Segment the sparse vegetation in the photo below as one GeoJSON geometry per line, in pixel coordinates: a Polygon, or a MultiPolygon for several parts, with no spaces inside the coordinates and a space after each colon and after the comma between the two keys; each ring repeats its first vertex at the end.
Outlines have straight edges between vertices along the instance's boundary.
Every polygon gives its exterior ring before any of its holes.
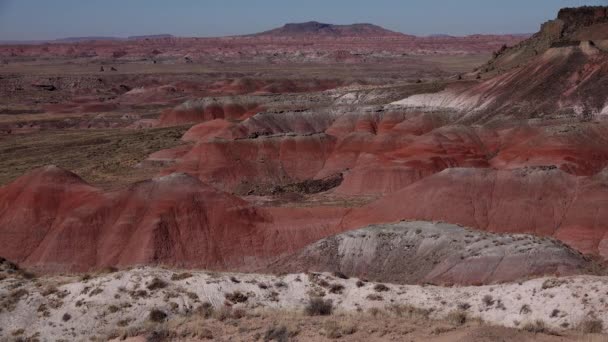
{"type": "Polygon", "coordinates": [[[419,319],[428,319],[432,311],[431,309],[426,309],[417,307],[410,305],[391,305],[388,309],[397,316],[400,317],[419,319]]]}
{"type": "Polygon", "coordinates": [[[206,319],[212,317],[214,313],[214,309],[211,303],[207,302],[205,302],[200,305],[195,311],[195,313],[201,316],[206,319]]]}
{"type": "Polygon", "coordinates": [[[192,274],[187,272],[182,272],[184,273],[176,273],[172,274],[171,279],[173,281],[178,281],[190,278],[193,276],[192,274]]]}
{"type": "Polygon", "coordinates": [[[523,330],[534,333],[548,333],[549,331],[544,321],[540,320],[535,320],[537,321],[525,323],[522,328],[523,330]]]}
{"type": "Polygon", "coordinates": [[[29,293],[28,291],[22,288],[15,290],[11,292],[4,298],[2,302],[0,302],[0,309],[4,309],[8,311],[13,311],[22,298],[30,294],[29,293]]]}
{"type": "Polygon", "coordinates": [[[248,296],[239,291],[233,291],[235,292],[225,294],[225,298],[229,301],[233,303],[243,303],[247,301],[248,300],[248,296]]]}
{"type": "Polygon", "coordinates": [[[366,299],[372,301],[382,301],[383,299],[383,297],[381,295],[377,294],[370,294],[366,296],[366,299]]]}
{"type": "Polygon", "coordinates": [[[457,310],[450,312],[446,317],[446,321],[447,321],[452,324],[458,326],[460,326],[466,323],[467,319],[467,313],[461,310],[457,310]]]}
{"type": "Polygon", "coordinates": [[[374,290],[377,292],[386,292],[390,290],[391,289],[387,286],[381,283],[374,285],[374,290]]]}
{"type": "Polygon", "coordinates": [[[492,296],[488,294],[489,295],[484,295],[482,298],[482,303],[486,306],[488,307],[494,305],[495,302],[492,296]]]}
{"type": "Polygon", "coordinates": [[[224,321],[230,318],[234,318],[232,308],[228,306],[222,306],[219,310],[215,310],[213,313],[213,317],[219,321],[224,321]]]}
{"type": "Polygon", "coordinates": [[[149,314],[149,320],[153,322],[159,323],[165,321],[166,317],[167,319],[167,315],[164,311],[157,309],[152,309],[149,314]]]}
{"type": "Polygon", "coordinates": [[[309,301],[305,308],[306,314],[310,316],[327,316],[332,314],[333,310],[333,304],[331,300],[326,300],[317,297],[309,298],[309,301]]]}
{"type": "Polygon", "coordinates": [[[168,283],[162,279],[158,278],[159,277],[154,277],[147,286],[147,289],[151,291],[157,291],[155,290],[166,288],[168,285],[168,283]]]}
{"type": "Polygon", "coordinates": [[[333,294],[342,294],[345,287],[343,285],[339,284],[331,284],[329,288],[329,292],[333,294]]]}
{"type": "Polygon", "coordinates": [[[284,325],[276,326],[276,325],[267,329],[264,335],[263,340],[267,342],[270,341],[284,342],[288,342],[292,338],[296,336],[300,332],[297,330],[291,330],[287,328],[288,327],[284,325]]]}
{"type": "Polygon", "coordinates": [[[586,334],[592,333],[593,334],[598,334],[603,332],[603,321],[598,319],[590,318],[592,319],[586,319],[579,323],[578,328],[579,331],[586,334]]]}
{"type": "Polygon", "coordinates": [[[323,325],[323,330],[322,332],[325,337],[332,339],[337,339],[345,336],[354,334],[357,330],[356,326],[352,324],[340,324],[336,321],[332,320],[327,320],[323,325]]]}
{"type": "Polygon", "coordinates": [[[70,320],[72,316],[68,313],[64,313],[62,317],[62,321],[66,322],[70,320]]]}
{"type": "Polygon", "coordinates": [[[343,279],[349,279],[349,277],[343,273],[339,271],[334,272],[333,274],[336,278],[343,279]]]}
{"type": "Polygon", "coordinates": [[[565,283],[565,281],[564,280],[551,278],[544,281],[541,287],[543,290],[553,288],[558,287],[565,283]]]}

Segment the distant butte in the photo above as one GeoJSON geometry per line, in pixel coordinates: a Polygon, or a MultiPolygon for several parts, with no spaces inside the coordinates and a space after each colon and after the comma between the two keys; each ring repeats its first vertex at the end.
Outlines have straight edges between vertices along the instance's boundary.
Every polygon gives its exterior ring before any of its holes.
{"type": "Polygon", "coordinates": [[[289,23],[279,28],[274,29],[256,34],[254,36],[300,37],[305,36],[341,37],[385,37],[389,36],[402,37],[407,36],[405,34],[389,30],[379,26],[367,23],[361,23],[346,25],[337,25],[317,22],[316,20],[302,23],[289,23]]]}

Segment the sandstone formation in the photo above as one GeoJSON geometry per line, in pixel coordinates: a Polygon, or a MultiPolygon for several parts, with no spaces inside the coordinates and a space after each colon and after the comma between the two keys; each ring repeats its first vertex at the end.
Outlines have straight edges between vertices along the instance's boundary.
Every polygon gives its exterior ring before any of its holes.
{"type": "Polygon", "coordinates": [[[256,259],[292,251],[331,233],[338,222],[331,219],[340,216],[340,209],[314,209],[270,210],[258,209],[238,198],[217,190],[186,174],[174,174],[134,184],[126,189],[105,193],[88,185],[77,176],[67,171],[51,166],[30,172],[6,187],[0,188],[0,234],[4,237],[0,243],[0,249],[6,257],[23,265],[50,271],[68,270],[80,271],[107,266],[122,266],[147,263],[177,265],[184,267],[232,268],[260,264],[256,259]],[[320,221],[304,220],[312,215],[319,217],[320,221]]]}

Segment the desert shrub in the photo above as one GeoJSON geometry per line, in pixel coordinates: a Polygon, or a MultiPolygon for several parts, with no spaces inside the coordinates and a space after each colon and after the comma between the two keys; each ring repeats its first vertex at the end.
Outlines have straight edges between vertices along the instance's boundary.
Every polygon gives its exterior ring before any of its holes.
{"type": "Polygon", "coordinates": [[[587,334],[589,333],[598,334],[602,333],[603,329],[603,321],[598,319],[586,319],[579,323],[578,330],[582,332],[587,334]]]}
{"type": "Polygon", "coordinates": [[[359,288],[363,287],[364,285],[365,287],[365,283],[363,281],[359,280],[357,280],[356,285],[359,288]]]}
{"type": "Polygon", "coordinates": [[[494,304],[494,300],[492,296],[490,295],[484,295],[484,297],[482,299],[483,304],[485,304],[487,306],[492,306],[494,304]]]}
{"type": "Polygon", "coordinates": [[[148,297],[148,292],[144,290],[135,290],[137,291],[132,291],[129,293],[131,297],[135,299],[139,298],[143,298],[148,297]]]}
{"type": "Polygon", "coordinates": [[[457,305],[459,310],[463,310],[464,311],[468,310],[471,306],[469,303],[460,303],[457,305]]]}
{"type": "Polygon", "coordinates": [[[200,305],[200,306],[196,308],[195,313],[201,316],[206,319],[212,317],[214,313],[214,309],[211,303],[207,302],[205,302],[200,305]]]}
{"type": "Polygon", "coordinates": [[[370,294],[366,296],[367,301],[368,300],[375,301],[382,301],[383,299],[384,298],[380,295],[376,294],[370,294]]]}
{"type": "Polygon", "coordinates": [[[264,335],[264,341],[269,342],[267,341],[288,342],[289,340],[289,333],[287,327],[284,325],[278,326],[280,327],[274,326],[272,327],[267,329],[264,335]]]}
{"type": "Polygon", "coordinates": [[[344,286],[340,284],[331,284],[329,288],[329,292],[335,294],[342,294],[343,290],[344,290],[344,286]]]}
{"type": "Polygon", "coordinates": [[[149,314],[149,320],[153,322],[162,322],[167,318],[167,314],[164,312],[158,309],[152,309],[149,314]]]}
{"type": "Polygon", "coordinates": [[[549,279],[545,280],[541,286],[542,290],[558,287],[567,282],[565,280],[555,279],[551,278],[553,279],[549,279]]]}
{"type": "Polygon", "coordinates": [[[225,298],[229,301],[233,303],[242,303],[247,301],[248,300],[248,296],[244,294],[239,291],[233,291],[235,292],[225,294],[225,298]]]}
{"type": "Polygon", "coordinates": [[[118,306],[114,305],[110,305],[108,308],[108,312],[113,313],[115,313],[121,310],[120,309],[118,306]]]}
{"type": "Polygon", "coordinates": [[[327,316],[332,314],[333,308],[333,304],[331,300],[323,300],[322,298],[314,297],[309,299],[309,301],[305,308],[306,314],[310,316],[327,316]]]}
{"type": "Polygon", "coordinates": [[[14,336],[20,336],[24,334],[25,333],[25,329],[22,328],[12,331],[11,335],[14,336]]]}
{"type": "Polygon", "coordinates": [[[147,285],[147,289],[151,291],[153,291],[164,288],[168,286],[168,283],[165,281],[157,277],[154,277],[151,282],[147,285]]]}
{"type": "Polygon", "coordinates": [[[391,289],[387,286],[383,284],[379,283],[374,286],[374,290],[378,292],[385,292],[390,290],[391,289]]]}
{"type": "Polygon", "coordinates": [[[224,321],[230,318],[232,318],[232,308],[228,306],[223,306],[218,310],[214,311],[214,318],[220,321],[224,321]]]}
{"type": "Polygon", "coordinates": [[[258,283],[258,287],[261,289],[268,289],[268,285],[267,285],[264,283],[258,283]]]}
{"type": "Polygon", "coordinates": [[[555,318],[556,317],[560,314],[560,310],[556,309],[554,309],[550,315],[551,318],[555,318]]]}
{"type": "Polygon", "coordinates": [[[21,299],[23,297],[28,295],[30,293],[26,290],[24,289],[18,289],[9,293],[7,297],[2,301],[0,303],[0,309],[7,309],[5,310],[10,311],[14,310],[17,304],[21,299]]]}
{"type": "Polygon", "coordinates": [[[446,317],[446,321],[447,321],[452,324],[458,326],[460,326],[466,323],[467,319],[467,313],[461,310],[457,310],[450,312],[446,317]]]}
{"type": "Polygon", "coordinates": [[[525,324],[522,328],[524,330],[533,333],[548,333],[549,331],[544,321],[540,320],[536,320],[535,322],[529,322],[525,324]]]}
{"type": "Polygon", "coordinates": [[[46,297],[50,295],[54,294],[58,292],[58,288],[55,286],[47,286],[41,293],[42,296],[46,297]]]}
{"type": "Polygon", "coordinates": [[[62,320],[65,322],[69,321],[71,319],[71,315],[68,313],[64,313],[63,317],[62,315],[62,320]]]}
{"type": "Polygon", "coordinates": [[[529,314],[531,311],[530,307],[528,306],[530,305],[524,304],[520,309],[520,314],[529,314]]]}
{"type": "Polygon", "coordinates": [[[376,307],[373,307],[368,309],[369,314],[370,314],[374,317],[378,316],[382,311],[381,309],[376,307]]]}
{"type": "Polygon", "coordinates": [[[241,281],[236,278],[235,276],[231,276],[230,278],[231,282],[236,283],[237,283],[237,284],[241,282],[241,281]]]}
{"type": "Polygon", "coordinates": [[[338,323],[334,321],[326,321],[323,327],[323,331],[325,336],[331,339],[337,339],[343,336],[342,335],[341,329],[338,323]]]}
{"type": "Polygon", "coordinates": [[[205,339],[212,340],[214,337],[212,331],[206,328],[201,328],[195,335],[200,338],[205,339]]]}
{"type": "Polygon", "coordinates": [[[185,272],[183,273],[175,273],[171,276],[171,280],[174,281],[178,281],[190,278],[193,276],[191,273],[185,272]]]}
{"type": "Polygon", "coordinates": [[[275,287],[280,288],[286,288],[289,286],[283,281],[279,281],[275,283],[275,287]]]}
{"type": "Polygon", "coordinates": [[[349,277],[343,273],[338,271],[337,271],[333,273],[334,276],[340,279],[349,279],[349,277]]]}

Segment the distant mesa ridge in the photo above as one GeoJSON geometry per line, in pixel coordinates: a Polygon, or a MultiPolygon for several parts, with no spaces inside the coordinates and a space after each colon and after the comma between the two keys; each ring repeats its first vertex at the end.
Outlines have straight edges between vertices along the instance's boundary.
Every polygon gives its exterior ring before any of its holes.
{"type": "Polygon", "coordinates": [[[379,26],[367,23],[361,23],[346,25],[338,25],[323,23],[315,21],[300,23],[289,23],[279,28],[274,29],[256,34],[253,36],[275,36],[279,37],[294,36],[312,36],[316,35],[330,37],[373,37],[396,36],[407,36],[404,34],[389,30],[379,26]]]}
{"type": "Polygon", "coordinates": [[[126,38],[122,37],[106,36],[93,36],[73,37],[61,38],[54,41],[59,42],[72,42],[93,41],[98,41],[102,40],[109,41],[116,41],[133,40],[152,39],[156,39],[173,38],[174,36],[170,34],[155,34],[153,35],[146,35],[130,36],[126,38]]]}

